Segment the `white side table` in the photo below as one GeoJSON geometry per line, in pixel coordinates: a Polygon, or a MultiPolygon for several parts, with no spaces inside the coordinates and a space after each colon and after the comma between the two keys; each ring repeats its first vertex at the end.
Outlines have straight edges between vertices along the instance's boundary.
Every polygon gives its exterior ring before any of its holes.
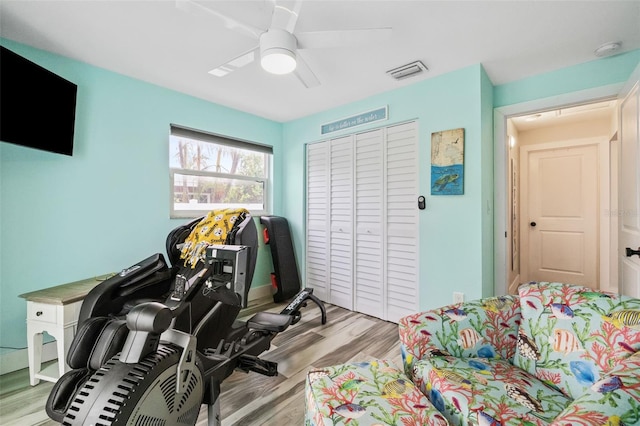
{"type": "Polygon", "coordinates": [[[88,279],[19,295],[27,301],[27,344],[30,384],[34,386],[39,383],[40,379],[52,382],[56,382],[69,368],[66,362],[66,356],[76,331],[76,327],[82,301],[91,289],[103,281],[112,274],[88,279]],[[57,357],[59,361],[43,369],[41,365],[43,336],[45,331],[56,339],[57,357]]]}

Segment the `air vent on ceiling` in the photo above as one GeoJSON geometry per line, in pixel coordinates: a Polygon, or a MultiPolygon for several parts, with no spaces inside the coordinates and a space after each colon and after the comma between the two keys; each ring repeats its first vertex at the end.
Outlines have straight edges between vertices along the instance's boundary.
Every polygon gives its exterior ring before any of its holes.
{"type": "Polygon", "coordinates": [[[397,80],[400,80],[414,76],[422,73],[428,71],[428,68],[420,61],[416,61],[411,63],[395,68],[386,72],[388,75],[397,80]]]}

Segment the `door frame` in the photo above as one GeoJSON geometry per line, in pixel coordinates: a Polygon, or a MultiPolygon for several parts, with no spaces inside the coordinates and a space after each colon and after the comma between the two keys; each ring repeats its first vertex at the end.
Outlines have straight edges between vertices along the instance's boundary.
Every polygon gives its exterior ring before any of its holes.
{"type": "MultiPolygon", "coordinates": [[[[619,94],[618,115],[618,128],[619,132],[618,137],[618,177],[620,183],[623,178],[622,159],[621,157],[624,153],[622,143],[625,136],[622,131],[623,118],[622,109],[622,104],[631,96],[634,90],[640,91],[640,63],[636,67],[625,83],[619,94]]],[[[617,257],[616,262],[618,269],[618,277],[620,281],[619,293],[637,297],[637,294],[629,294],[631,289],[626,287],[624,279],[624,268],[630,264],[635,267],[635,259],[633,260],[625,255],[625,249],[630,242],[626,241],[626,237],[623,234],[623,221],[618,218],[618,233],[619,239],[616,247],[617,257]]],[[[617,208],[620,209],[620,205],[616,204],[617,208]]],[[[640,292],[640,288],[638,288],[636,293],[640,292]]],[[[630,247],[635,248],[635,243],[630,247]]],[[[639,127],[635,131],[640,132],[639,127]]],[[[637,127],[640,124],[635,123],[637,127]]]]}
{"type": "Polygon", "coordinates": [[[507,281],[510,255],[507,251],[509,234],[507,197],[509,180],[508,171],[508,153],[507,120],[512,117],[601,101],[616,99],[625,83],[617,83],[530,101],[494,108],[494,275],[495,279],[494,288],[494,294],[499,295],[507,294],[509,285],[507,281]]]}
{"type": "MultiPolygon", "coordinates": [[[[529,209],[528,202],[525,196],[529,192],[522,187],[526,178],[527,184],[529,175],[525,176],[525,170],[529,171],[528,164],[525,168],[525,163],[528,159],[528,154],[538,151],[546,151],[565,148],[577,148],[595,146],[597,151],[598,175],[598,196],[597,203],[600,214],[597,215],[597,255],[599,263],[598,270],[598,288],[609,289],[610,245],[610,215],[603,214],[610,211],[610,196],[611,180],[609,138],[589,137],[564,141],[520,146],[520,186],[518,190],[520,197],[520,239],[519,244],[521,257],[528,253],[529,235],[526,231],[530,215],[525,215],[525,208],[529,209]]],[[[520,260],[520,275],[523,280],[529,272],[527,261],[520,260]]]]}

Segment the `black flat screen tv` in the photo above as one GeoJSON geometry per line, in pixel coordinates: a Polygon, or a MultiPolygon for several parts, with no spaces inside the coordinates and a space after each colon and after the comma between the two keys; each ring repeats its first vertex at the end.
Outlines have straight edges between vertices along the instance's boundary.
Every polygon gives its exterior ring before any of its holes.
{"type": "Polygon", "coordinates": [[[6,142],[71,156],[73,152],[77,85],[30,61],[0,45],[0,141],[6,142]]]}

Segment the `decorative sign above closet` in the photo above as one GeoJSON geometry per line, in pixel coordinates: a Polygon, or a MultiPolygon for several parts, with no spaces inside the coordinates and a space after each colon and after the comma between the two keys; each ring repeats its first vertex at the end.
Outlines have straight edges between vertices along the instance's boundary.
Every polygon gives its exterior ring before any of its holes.
{"type": "Polygon", "coordinates": [[[335,121],[321,126],[321,134],[325,134],[374,122],[388,119],[388,106],[383,107],[361,113],[335,121]]]}

